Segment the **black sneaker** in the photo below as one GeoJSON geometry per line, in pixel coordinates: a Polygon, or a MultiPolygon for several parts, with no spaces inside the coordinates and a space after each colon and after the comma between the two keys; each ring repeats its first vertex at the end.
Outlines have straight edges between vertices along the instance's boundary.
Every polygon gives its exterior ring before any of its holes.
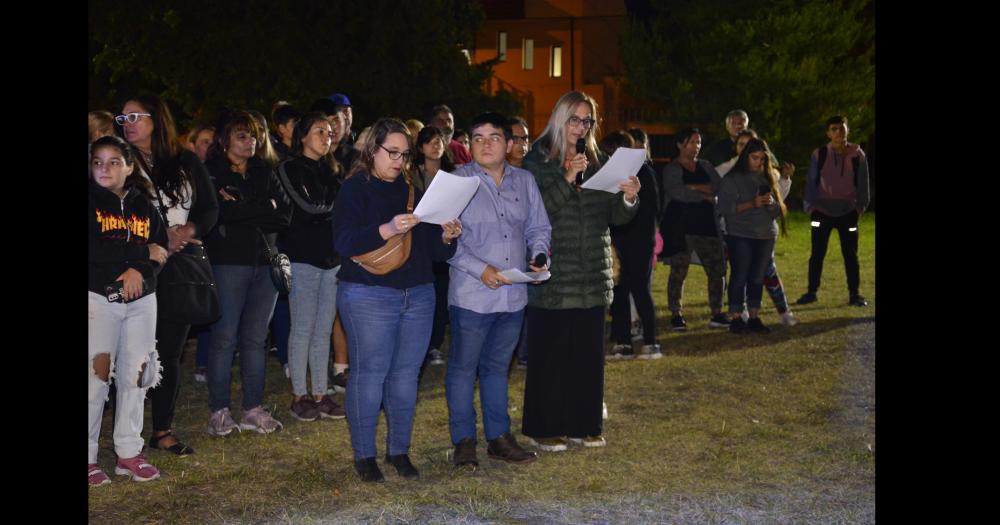
{"type": "Polygon", "coordinates": [[[355,460],[355,468],[364,482],[376,482],[381,483],[385,481],[384,476],[378,466],[375,457],[372,457],[359,460],[355,460]]]}
{"type": "Polygon", "coordinates": [[[731,320],[729,327],[729,332],[736,334],[743,334],[747,332],[747,323],[741,318],[737,318],[731,320]]]}
{"type": "Polygon", "coordinates": [[[419,479],[419,472],[412,464],[407,454],[393,455],[386,454],[385,459],[386,463],[391,464],[396,470],[399,475],[404,478],[410,480],[415,480],[419,479]]]}
{"type": "Polygon", "coordinates": [[[817,295],[813,292],[807,292],[800,297],[795,303],[801,305],[812,303],[817,301],[817,295]]]}
{"type": "Polygon", "coordinates": [[[687,325],[682,315],[676,314],[671,317],[671,329],[675,331],[687,331],[687,325]]]}
{"type": "Polygon", "coordinates": [[[754,333],[759,333],[763,334],[770,333],[771,330],[763,324],[759,318],[751,318],[747,323],[747,331],[754,333]]]}
{"type": "MultiPolygon", "coordinates": [[[[329,384],[334,393],[342,393],[346,392],[347,376],[349,372],[349,368],[340,373],[336,373],[335,368],[331,367],[329,369],[329,384]]],[[[327,393],[331,393],[329,389],[327,393]]]]}
{"type": "Polygon", "coordinates": [[[620,353],[620,360],[630,360],[635,358],[636,354],[633,345],[624,345],[620,353]]]}
{"type": "Polygon", "coordinates": [[[866,307],[868,304],[864,297],[858,294],[856,294],[851,296],[849,303],[849,305],[853,306],[862,307],[866,307]]]}
{"type": "Polygon", "coordinates": [[[709,327],[714,328],[720,328],[724,329],[729,327],[731,323],[729,318],[725,314],[722,313],[713,315],[709,323],[709,327]]]}

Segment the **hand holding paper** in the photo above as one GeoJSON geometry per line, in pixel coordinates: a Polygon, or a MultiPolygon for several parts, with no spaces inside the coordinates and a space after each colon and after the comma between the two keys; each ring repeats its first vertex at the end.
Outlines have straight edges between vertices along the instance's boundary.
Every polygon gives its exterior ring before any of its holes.
{"type": "Polygon", "coordinates": [[[596,174],[581,185],[582,188],[604,191],[611,193],[623,191],[619,186],[622,182],[637,174],[646,157],[645,150],[640,148],[626,148],[622,147],[617,149],[610,159],[596,174]]]}
{"type": "Polygon", "coordinates": [[[440,225],[458,217],[474,196],[478,188],[480,181],[478,177],[460,177],[439,169],[413,213],[420,218],[420,221],[440,225]]]}
{"type": "Polygon", "coordinates": [[[498,273],[500,275],[508,279],[511,283],[528,283],[544,281],[550,278],[552,274],[548,271],[538,272],[524,272],[516,268],[512,268],[498,273]]]}

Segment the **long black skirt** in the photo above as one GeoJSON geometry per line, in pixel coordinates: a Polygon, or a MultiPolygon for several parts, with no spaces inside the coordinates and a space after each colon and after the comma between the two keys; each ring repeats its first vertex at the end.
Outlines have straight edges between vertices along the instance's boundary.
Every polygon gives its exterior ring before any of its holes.
{"type": "Polygon", "coordinates": [[[599,436],[602,432],[602,414],[604,367],[604,330],[606,307],[601,306],[593,308],[553,310],[529,307],[526,311],[528,327],[528,343],[529,353],[525,389],[522,434],[534,438],[599,436]]]}

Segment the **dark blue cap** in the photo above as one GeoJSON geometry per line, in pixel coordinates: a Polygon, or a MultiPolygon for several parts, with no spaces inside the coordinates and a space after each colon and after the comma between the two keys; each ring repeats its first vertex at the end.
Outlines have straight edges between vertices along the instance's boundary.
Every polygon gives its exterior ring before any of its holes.
{"type": "Polygon", "coordinates": [[[347,96],[341,93],[336,93],[326,97],[336,105],[339,106],[351,107],[351,104],[347,96]]]}

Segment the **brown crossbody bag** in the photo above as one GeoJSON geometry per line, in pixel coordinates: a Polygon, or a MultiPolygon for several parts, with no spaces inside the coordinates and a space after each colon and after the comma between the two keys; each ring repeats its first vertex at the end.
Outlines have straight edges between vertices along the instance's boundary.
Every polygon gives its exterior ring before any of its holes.
{"type": "MultiPolygon", "coordinates": [[[[408,258],[411,250],[412,234],[412,229],[401,235],[396,235],[387,240],[385,245],[375,250],[359,255],[351,257],[352,261],[356,263],[370,273],[376,275],[384,275],[402,266],[408,258]]],[[[413,213],[415,196],[413,184],[407,179],[409,190],[407,209],[407,213],[413,213]]]]}

